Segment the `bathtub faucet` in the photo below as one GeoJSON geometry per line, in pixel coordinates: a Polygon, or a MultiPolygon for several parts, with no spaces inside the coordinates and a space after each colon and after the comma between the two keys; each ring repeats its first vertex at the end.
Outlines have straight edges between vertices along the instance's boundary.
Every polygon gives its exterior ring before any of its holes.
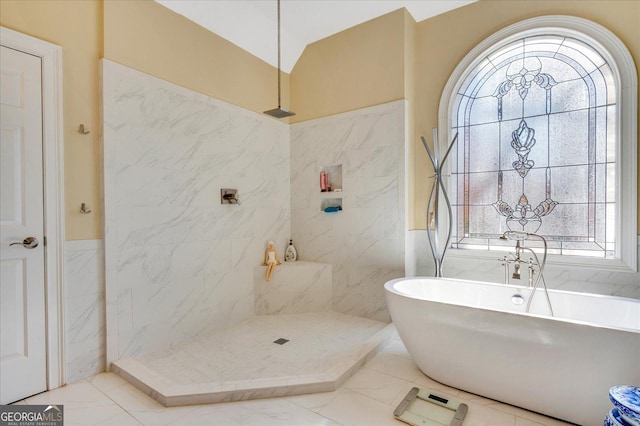
{"type": "MultiPolygon", "coordinates": [[[[528,268],[529,276],[528,283],[532,291],[527,304],[526,312],[529,312],[532,300],[541,279],[551,314],[553,317],[553,311],[545,282],[543,277],[543,273],[546,262],[547,254],[547,243],[545,238],[537,234],[518,231],[507,231],[499,238],[503,240],[516,240],[516,253],[513,262],[515,262],[514,271],[512,278],[516,279],[520,279],[520,264],[522,260],[520,256],[522,251],[525,250],[531,253],[536,261],[530,258],[528,262],[528,268]],[[543,242],[543,259],[540,261],[535,251],[531,248],[524,245],[524,241],[534,238],[543,242]],[[538,266],[538,274],[534,281],[534,265],[538,266]]],[[[505,283],[508,284],[508,275],[509,261],[506,256],[503,259],[503,265],[505,265],[505,283]]]]}
{"type": "Polygon", "coordinates": [[[529,272],[528,282],[529,288],[534,286],[533,276],[534,274],[534,265],[542,270],[544,267],[544,263],[540,263],[536,254],[531,248],[525,246],[523,242],[531,237],[541,239],[545,245],[545,254],[546,252],[546,240],[542,237],[536,234],[514,231],[507,231],[499,238],[503,240],[516,240],[515,253],[512,260],[503,259],[503,264],[505,267],[505,284],[509,284],[508,275],[509,277],[509,263],[514,263],[514,271],[510,278],[520,280],[521,278],[521,267],[523,263],[528,266],[528,274],[529,272]],[[534,257],[535,261],[530,257],[528,261],[522,258],[523,251],[529,251],[534,257]]]}
{"type": "Polygon", "coordinates": [[[526,262],[521,258],[522,248],[519,240],[518,242],[517,240],[516,245],[515,255],[512,254],[510,259],[508,256],[504,256],[501,260],[504,267],[505,279],[504,283],[509,285],[510,279],[519,280],[521,279],[521,263],[526,262]],[[513,274],[510,275],[510,265],[512,262],[514,265],[513,270],[513,274]]]}

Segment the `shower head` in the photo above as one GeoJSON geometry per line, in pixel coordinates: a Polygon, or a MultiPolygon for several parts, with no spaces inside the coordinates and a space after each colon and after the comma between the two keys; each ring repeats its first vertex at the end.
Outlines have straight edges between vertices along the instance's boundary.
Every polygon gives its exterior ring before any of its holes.
{"type": "Polygon", "coordinates": [[[278,53],[277,58],[278,62],[277,71],[278,107],[270,110],[264,111],[263,113],[271,116],[278,119],[289,117],[295,115],[295,113],[281,108],[281,44],[280,39],[281,35],[280,8],[280,0],[277,0],[277,51],[278,53]]]}
{"type": "Polygon", "coordinates": [[[263,113],[279,119],[289,117],[295,115],[295,113],[281,108],[281,107],[265,111],[263,113]]]}

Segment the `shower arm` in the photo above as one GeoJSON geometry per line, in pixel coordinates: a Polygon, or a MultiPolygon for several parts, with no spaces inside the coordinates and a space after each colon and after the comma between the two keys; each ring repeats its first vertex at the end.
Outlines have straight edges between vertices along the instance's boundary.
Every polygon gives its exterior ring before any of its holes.
{"type": "Polygon", "coordinates": [[[278,108],[281,108],[281,35],[280,33],[281,23],[280,0],[277,0],[277,23],[278,27],[277,32],[277,49],[278,47],[277,57],[278,79],[277,78],[278,100],[278,108]]]}

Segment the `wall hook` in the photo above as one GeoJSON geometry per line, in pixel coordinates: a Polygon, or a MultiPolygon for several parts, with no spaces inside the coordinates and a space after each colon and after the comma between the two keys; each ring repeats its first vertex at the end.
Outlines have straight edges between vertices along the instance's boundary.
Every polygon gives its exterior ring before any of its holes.
{"type": "Polygon", "coordinates": [[[89,134],[90,132],[90,131],[85,129],[85,125],[84,124],[80,124],[78,130],[79,133],[85,135],[89,134]]]}
{"type": "Polygon", "coordinates": [[[80,213],[83,214],[88,214],[92,212],[92,210],[91,209],[87,209],[86,203],[82,203],[80,209],[80,213]]]}

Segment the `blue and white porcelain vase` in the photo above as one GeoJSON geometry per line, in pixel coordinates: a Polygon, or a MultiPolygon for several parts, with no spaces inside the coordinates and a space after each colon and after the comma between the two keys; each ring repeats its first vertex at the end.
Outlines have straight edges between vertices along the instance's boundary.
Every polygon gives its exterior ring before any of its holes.
{"type": "Polygon", "coordinates": [[[605,425],[626,426],[640,426],[640,388],[635,386],[629,386],[622,385],[612,387],[609,392],[609,398],[615,406],[609,413],[605,421],[605,425]]]}

